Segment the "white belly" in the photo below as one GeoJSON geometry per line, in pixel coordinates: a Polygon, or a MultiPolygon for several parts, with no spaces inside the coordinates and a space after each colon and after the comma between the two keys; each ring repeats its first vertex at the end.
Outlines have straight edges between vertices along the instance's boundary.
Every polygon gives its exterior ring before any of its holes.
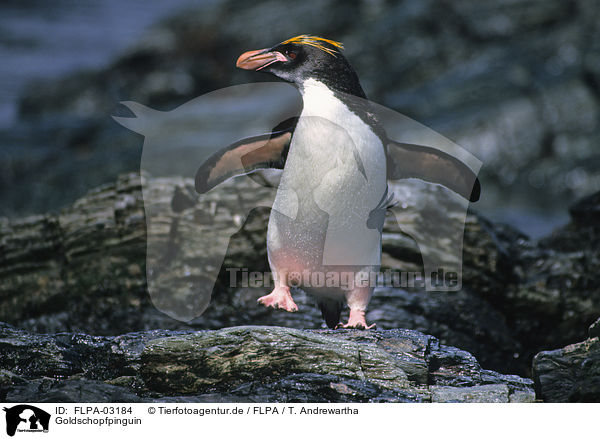
{"type": "MultiPolygon", "coordinates": [[[[286,276],[291,273],[341,271],[370,271],[380,267],[381,237],[379,230],[366,227],[369,214],[379,203],[386,189],[385,153],[381,142],[371,129],[326,89],[317,86],[316,90],[304,90],[304,110],[296,128],[268,225],[267,244],[270,265],[275,276],[286,276]],[[314,99],[319,99],[319,105],[315,105],[314,99]]],[[[300,285],[309,292],[318,292],[305,285],[300,285]]]]}

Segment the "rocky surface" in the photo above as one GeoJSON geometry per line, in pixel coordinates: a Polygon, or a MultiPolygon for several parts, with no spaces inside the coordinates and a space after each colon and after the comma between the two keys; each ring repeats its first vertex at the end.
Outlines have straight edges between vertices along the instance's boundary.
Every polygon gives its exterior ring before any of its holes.
{"type": "Polygon", "coordinates": [[[566,219],[562,206],[579,197],[600,190],[598,140],[600,65],[597,46],[599,5],[595,0],[550,0],[543,2],[524,0],[484,4],[476,0],[444,1],[404,1],[392,4],[357,1],[349,8],[346,2],[331,0],[318,4],[265,0],[249,3],[233,0],[220,0],[178,13],[151,28],[145,37],[104,69],[74,74],[59,80],[40,82],[29,86],[20,103],[20,124],[1,134],[3,146],[0,177],[1,214],[17,216],[25,212],[45,212],[67,204],[99,184],[114,180],[120,172],[137,169],[142,139],[116,125],[109,115],[127,112],[117,103],[129,99],[165,111],[207,92],[237,84],[262,80],[259,75],[234,69],[235,60],[244,50],[269,46],[295,34],[310,33],[324,35],[345,42],[347,56],[356,68],[369,98],[426,124],[466,147],[485,163],[481,174],[485,193],[479,208],[521,225],[540,216],[539,231],[529,224],[528,230],[540,237],[557,221],[566,219]]]}
{"type": "Polygon", "coordinates": [[[249,326],[191,332],[155,331],[131,333],[113,337],[103,337],[72,333],[45,335],[32,334],[4,324],[0,328],[0,400],[10,402],[133,402],[156,401],[218,402],[533,402],[535,398],[531,380],[482,369],[473,356],[465,351],[442,345],[433,337],[411,330],[380,330],[367,332],[347,330],[301,330],[277,327],[249,326]]]}
{"type": "Polygon", "coordinates": [[[536,393],[546,402],[600,402],[600,330],[600,318],[589,329],[589,338],[585,341],[567,346],[563,348],[550,351],[544,351],[537,354],[533,361],[533,371],[536,389],[536,393]]]}
{"type": "MultiPolygon", "coordinates": [[[[301,292],[294,294],[301,312],[291,314],[258,306],[255,300],[265,293],[265,288],[230,288],[228,268],[250,267],[254,270],[268,272],[265,245],[265,232],[268,209],[259,207],[244,221],[242,206],[266,195],[263,189],[247,190],[238,184],[225,184],[200,201],[194,197],[190,181],[179,179],[155,179],[145,176],[143,181],[165,208],[163,227],[146,230],[140,176],[122,175],[115,183],[99,187],[58,215],[50,214],[17,220],[0,220],[0,320],[34,332],[55,332],[70,331],[101,335],[112,335],[152,329],[213,329],[244,325],[275,325],[299,328],[322,328],[322,318],[312,299],[301,292]],[[242,228],[232,238],[209,306],[200,317],[188,323],[177,321],[158,311],[148,296],[146,273],[146,243],[148,239],[171,240],[179,253],[166,274],[186,295],[191,291],[188,282],[177,282],[181,277],[202,280],[202,259],[209,249],[194,243],[200,233],[211,233],[214,218],[232,223],[227,227],[242,228]]],[[[488,369],[529,376],[532,357],[539,351],[557,348],[576,342],[600,313],[600,294],[597,207],[598,196],[593,196],[574,205],[572,223],[537,245],[508,227],[495,224],[475,214],[468,215],[465,232],[463,288],[460,292],[427,292],[417,288],[376,288],[367,317],[382,329],[407,328],[419,330],[439,338],[442,343],[470,351],[488,369]]],[[[419,270],[419,254],[413,241],[399,231],[395,222],[387,221],[384,229],[383,266],[399,270],[419,270]]]]}
{"type": "Polygon", "coordinates": [[[589,337],[592,338],[596,337],[600,337],[600,319],[598,319],[598,320],[591,325],[590,324],[589,331],[589,337]]]}

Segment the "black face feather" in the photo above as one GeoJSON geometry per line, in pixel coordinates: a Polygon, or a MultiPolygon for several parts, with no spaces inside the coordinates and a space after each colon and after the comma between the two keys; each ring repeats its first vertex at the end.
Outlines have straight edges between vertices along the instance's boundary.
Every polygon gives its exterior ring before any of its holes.
{"type": "Polygon", "coordinates": [[[286,41],[270,48],[258,51],[258,54],[281,54],[281,60],[274,61],[256,69],[261,72],[269,73],[300,88],[306,80],[311,79],[317,80],[326,86],[356,114],[366,123],[371,126],[374,131],[383,141],[386,137],[384,131],[376,117],[370,108],[370,102],[366,100],[366,96],[361,86],[357,74],[348,61],[336,47],[325,43],[320,46],[325,48],[316,47],[311,45],[286,41]],[[362,99],[351,99],[352,95],[362,99]]]}
{"type": "Polygon", "coordinates": [[[301,87],[303,82],[311,78],[320,81],[333,90],[364,98],[365,94],[360,84],[357,74],[343,55],[338,51],[331,53],[316,47],[303,44],[291,43],[282,43],[266,50],[270,52],[278,52],[284,55],[287,60],[275,62],[260,70],[274,75],[286,81],[301,87]]]}

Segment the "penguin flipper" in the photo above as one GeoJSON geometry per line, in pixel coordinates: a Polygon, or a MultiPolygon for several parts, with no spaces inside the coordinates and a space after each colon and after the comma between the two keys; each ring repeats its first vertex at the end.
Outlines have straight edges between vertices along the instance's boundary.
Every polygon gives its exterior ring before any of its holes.
{"type": "MultiPolygon", "coordinates": [[[[205,193],[222,182],[236,176],[243,175],[266,169],[284,169],[291,138],[298,118],[293,118],[285,121],[274,128],[273,132],[242,139],[216,152],[201,165],[196,174],[195,181],[195,188],[198,193],[205,193]]],[[[257,178],[258,183],[262,181],[257,178]]]]}
{"type": "Polygon", "coordinates": [[[451,155],[434,148],[419,145],[390,141],[387,146],[387,179],[393,179],[415,178],[445,186],[473,203],[479,199],[481,190],[480,183],[475,173],[464,163],[451,155]]]}

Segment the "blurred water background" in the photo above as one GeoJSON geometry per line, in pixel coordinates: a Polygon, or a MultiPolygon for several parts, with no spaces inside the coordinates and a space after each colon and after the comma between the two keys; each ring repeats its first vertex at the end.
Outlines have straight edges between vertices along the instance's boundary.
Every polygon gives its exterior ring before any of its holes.
{"type": "Polygon", "coordinates": [[[599,2],[583,0],[503,0],[484,2],[475,0],[333,1],[310,2],[215,0],[206,1],[110,0],[88,2],[72,1],[11,0],[0,3],[0,216],[12,217],[58,210],[97,185],[112,181],[119,173],[138,169],[143,138],[121,127],[110,118],[111,114],[130,115],[118,102],[129,99],[165,111],[202,94],[222,87],[272,78],[235,70],[235,59],[244,50],[266,47],[298,33],[313,33],[345,42],[345,54],[358,72],[368,97],[431,127],[472,152],[484,163],[481,175],[484,196],[473,208],[494,220],[508,223],[537,239],[568,220],[567,209],[577,198],[600,190],[600,52],[599,2]]]}
{"type": "Polygon", "coordinates": [[[134,44],[146,28],[174,10],[194,4],[193,0],[174,0],[167,2],[156,0],[130,0],[125,2],[117,0],[88,1],[60,0],[49,2],[41,0],[8,0],[0,3],[0,89],[0,128],[8,128],[17,121],[17,108],[19,96],[28,83],[36,79],[52,79],[77,70],[100,68],[108,64],[110,60],[127,47],[134,44]]]}

